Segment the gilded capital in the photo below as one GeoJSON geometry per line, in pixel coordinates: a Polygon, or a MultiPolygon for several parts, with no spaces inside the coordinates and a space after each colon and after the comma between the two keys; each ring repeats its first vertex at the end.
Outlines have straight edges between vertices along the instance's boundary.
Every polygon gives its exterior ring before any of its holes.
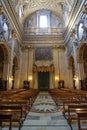
{"type": "Polygon", "coordinates": [[[87,3],[83,8],[83,14],[87,14],[87,3]]]}
{"type": "Polygon", "coordinates": [[[17,34],[16,31],[12,30],[12,38],[15,39],[17,38],[17,34]]]}
{"type": "Polygon", "coordinates": [[[2,6],[0,6],[0,15],[2,15],[4,11],[2,6]]]}
{"type": "Polygon", "coordinates": [[[72,29],[70,33],[70,37],[73,37],[75,34],[75,29],[72,29]]]}

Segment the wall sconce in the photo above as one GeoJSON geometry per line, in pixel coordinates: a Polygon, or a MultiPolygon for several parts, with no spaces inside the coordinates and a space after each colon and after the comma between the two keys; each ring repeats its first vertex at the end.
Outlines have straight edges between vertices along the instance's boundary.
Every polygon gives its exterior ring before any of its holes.
{"type": "Polygon", "coordinates": [[[59,81],[59,76],[56,75],[55,77],[55,81],[59,81]]]}
{"type": "Polygon", "coordinates": [[[32,79],[32,75],[31,74],[28,78],[29,81],[32,81],[33,77],[32,79]]]}

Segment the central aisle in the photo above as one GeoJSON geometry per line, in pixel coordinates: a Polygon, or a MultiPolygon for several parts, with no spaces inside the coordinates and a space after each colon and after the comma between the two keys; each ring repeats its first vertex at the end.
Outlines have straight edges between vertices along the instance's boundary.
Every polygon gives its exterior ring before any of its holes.
{"type": "Polygon", "coordinates": [[[55,103],[51,97],[48,92],[40,92],[33,105],[23,125],[22,130],[54,130],[52,129],[57,130],[70,130],[70,128],[67,122],[63,116],[62,117],[62,112],[60,107],[57,107],[55,103]]]}

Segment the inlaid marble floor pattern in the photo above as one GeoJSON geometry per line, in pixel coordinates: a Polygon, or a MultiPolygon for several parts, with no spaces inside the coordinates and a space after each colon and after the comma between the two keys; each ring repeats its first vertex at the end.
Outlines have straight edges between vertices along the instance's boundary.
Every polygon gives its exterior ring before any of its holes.
{"type": "MultiPolygon", "coordinates": [[[[32,107],[25,120],[21,129],[22,130],[71,130],[69,124],[68,126],[67,120],[63,117],[62,112],[62,108],[59,106],[58,108],[52,98],[49,94],[50,93],[44,92],[40,92],[35,101],[32,107]]],[[[74,130],[78,130],[77,125],[77,123],[75,123],[72,125],[73,129],[74,130]]],[[[9,129],[5,127],[1,130],[7,130],[9,129]]],[[[16,128],[12,128],[12,130],[18,130],[18,128],[14,127],[16,128]]],[[[86,127],[87,129],[87,123],[83,125],[86,127]]]]}
{"type": "Polygon", "coordinates": [[[33,105],[30,112],[28,114],[25,121],[24,122],[23,126],[21,130],[70,130],[70,128],[67,122],[63,116],[61,110],[61,108],[57,107],[54,102],[50,95],[49,94],[45,92],[41,92],[38,96],[33,105]]]}

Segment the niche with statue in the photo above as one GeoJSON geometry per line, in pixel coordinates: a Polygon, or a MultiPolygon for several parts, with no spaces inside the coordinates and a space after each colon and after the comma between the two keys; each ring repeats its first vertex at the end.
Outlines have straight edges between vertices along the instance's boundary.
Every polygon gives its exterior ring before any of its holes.
{"type": "Polygon", "coordinates": [[[64,80],[59,80],[58,85],[58,87],[59,89],[64,88],[64,80]]]}
{"type": "Polygon", "coordinates": [[[30,82],[26,80],[24,80],[23,84],[23,88],[26,89],[30,89],[30,82]]]}

